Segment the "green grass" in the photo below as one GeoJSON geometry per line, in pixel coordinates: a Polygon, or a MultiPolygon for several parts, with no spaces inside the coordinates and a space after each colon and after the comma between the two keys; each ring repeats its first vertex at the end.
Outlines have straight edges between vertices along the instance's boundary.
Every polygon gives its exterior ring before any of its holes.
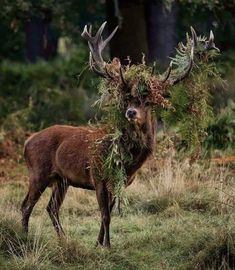
{"type": "Polygon", "coordinates": [[[17,269],[21,270],[42,269],[108,269],[147,269],[235,269],[235,188],[234,173],[225,168],[205,167],[197,165],[190,167],[185,163],[173,163],[169,166],[160,166],[156,172],[149,171],[147,166],[142,171],[137,180],[127,189],[126,194],[127,203],[122,205],[122,214],[119,216],[117,209],[114,209],[111,225],[111,238],[112,248],[108,250],[101,247],[95,247],[95,243],[99,230],[100,216],[94,192],[70,188],[61,210],[61,219],[66,235],[65,240],[57,238],[45,209],[50,195],[49,189],[43,194],[41,199],[34,209],[30,222],[30,232],[28,238],[22,231],[20,221],[21,217],[19,209],[27,189],[25,166],[19,164],[8,168],[5,161],[4,166],[0,165],[0,170],[5,172],[4,177],[0,178],[0,269],[17,269]]]}

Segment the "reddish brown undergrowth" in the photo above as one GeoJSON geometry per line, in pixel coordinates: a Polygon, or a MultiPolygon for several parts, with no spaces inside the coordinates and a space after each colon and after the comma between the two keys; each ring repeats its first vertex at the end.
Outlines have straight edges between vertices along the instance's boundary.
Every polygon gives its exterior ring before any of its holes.
{"type": "MultiPolygon", "coordinates": [[[[17,181],[18,181],[19,177],[22,173],[21,171],[24,166],[19,166],[19,165],[23,164],[23,148],[24,142],[30,134],[29,132],[26,132],[22,129],[17,129],[10,131],[6,132],[2,131],[0,133],[0,183],[6,182],[17,181]]],[[[27,177],[27,173],[25,173],[25,175],[19,178],[23,179],[24,181],[27,177]]]]}

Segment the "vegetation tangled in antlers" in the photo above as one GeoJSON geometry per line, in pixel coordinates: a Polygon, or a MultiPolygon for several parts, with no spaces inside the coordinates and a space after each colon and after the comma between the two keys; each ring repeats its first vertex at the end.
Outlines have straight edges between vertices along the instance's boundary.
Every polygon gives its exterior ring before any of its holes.
{"type": "Polygon", "coordinates": [[[152,107],[153,111],[160,108],[165,108],[161,114],[166,123],[180,123],[180,131],[187,147],[191,149],[194,147],[198,148],[206,132],[204,132],[211,114],[211,109],[209,105],[209,90],[207,79],[210,76],[218,76],[216,69],[214,64],[208,61],[218,50],[215,46],[213,33],[211,31],[209,39],[197,35],[192,27],[191,32],[192,36],[186,35],[186,44],[179,43],[176,55],[172,60],[167,70],[163,75],[155,74],[155,67],[149,67],[145,64],[144,57],[142,63],[138,65],[131,65],[131,60],[127,66],[122,66],[118,58],[115,58],[109,63],[104,62],[101,55],[102,51],[117,30],[117,27],[107,39],[103,41],[101,35],[105,25],[105,22],[98,31],[95,37],[91,36],[91,26],[89,30],[85,26],[82,36],[87,39],[91,51],[90,56],[90,65],[91,69],[103,77],[99,86],[99,91],[100,97],[96,102],[105,112],[105,116],[103,120],[106,124],[110,134],[96,144],[102,146],[96,148],[96,155],[100,155],[100,162],[96,165],[98,174],[99,168],[103,168],[106,174],[107,179],[111,179],[115,187],[115,193],[120,194],[121,188],[124,184],[126,179],[124,164],[133,160],[129,153],[129,149],[135,141],[132,130],[132,138],[123,141],[123,130],[128,130],[125,115],[125,111],[127,107],[128,95],[135,96],[152,107]],[[179,86],[169,91],[170,97],[166,98],[167,94],[167,88],[183,80],[193,70],[191,78],[179,86]]]}
{"type": "MultiPolygon", "coordinates": [[[[177,131],[181,138],[182,143],[180,145],[181,149],[187,150],[193,159],[199,155],[201,150],[201,144],[207,135],[205,131],[213,116],[212,108],[210,105],[211,98],[210,100],[211,81],[215,79],[219,82],[222,82],[222,80],[214,62],[213,63],[213,58],[218,55],[219,50],[215,47],[213,34],[211,31],[209,40],[205,37],[197,36],[194,30],[191,29],[194,39],[194,62],[192,71],[188,80],[183,81],[182,83],[169,90],[169,99],[172,109],[162,111],[161,116],[166,126],[173,126],[177,127],[177,131]]],[[[183,66],[184,52],[189,47],[190,39],[187,34],[187,42],[186,47],[180,42],[176,57],[173,59],[173,63],[179,66],[183,66]]]]}

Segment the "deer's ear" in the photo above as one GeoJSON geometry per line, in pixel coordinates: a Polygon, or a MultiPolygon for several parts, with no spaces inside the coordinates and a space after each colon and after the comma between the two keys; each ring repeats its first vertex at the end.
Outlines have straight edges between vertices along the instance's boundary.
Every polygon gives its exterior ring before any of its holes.
{"type": "Polygon", "coordinates": [[[114,57],[111,63],[111,64],[119,70],[121,67],[121,63],[119,58],[115,57],[114,57]]]}

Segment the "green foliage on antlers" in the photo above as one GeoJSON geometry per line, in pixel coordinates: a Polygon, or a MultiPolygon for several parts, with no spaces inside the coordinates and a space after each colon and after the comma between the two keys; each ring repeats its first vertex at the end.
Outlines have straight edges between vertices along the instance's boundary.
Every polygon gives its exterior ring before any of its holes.
{"type": "Polygon", "coordinates": [[[210,94],[211,80],[213,76],[219,78],[218,71],[213,63],[202,63],[195,68],[195,69],[192,73],[190,79],[170,90],[170,101],[174,110],[162,111],[161,115],[166,126],[167,127],[175,127],[182,142],[181,146],[186,150],[192,154],[199,154],[202,143],[207,136],[206,129],[213,117],[212,106],[211,108],[210,101],[211,97],[210,94]]]}
{"type": "Polygon", "coordinates": [[[180,43],[176,51],[176,56],[172,59],[171,64],[164,76],[154,74],[151,68],[146,65],[143,58],[142,64],[136,65],[129,65],[121,67],[119,60],[115,58],[111,63],[106,65],[107,73],[111,79],[107,78],[101,80],[99,87],[100,98],[95,102],[106,112],[103,120],[110,129],[110,133],[103,141],[108,146],[101,156],[107,180],[112,178],[112,183],[116,194],[120,194],[121,188],[126,180],[126,176],[124,166],[125,162],[132,162],[133,157],[130,156],[129,152],[130,144],[123,145],[122,136],[123,130],[127,127],[128,123],[125,118],[125,114],[127,107],[128,94],[129,96],[147,99],[152,106],[152,109],[159,112],[159,106],[161,109],[161,116],[166,126],[173,126],[177,127],[177,131],[181,138],[183,149],[197,156],[200,151],[200,147],[206,135],[205,131],[209,122],[213,115],[210,103],[210,79],[220,77],[215,65],[211,60],[217,54],[212,31],[209,39],[196,35],[195,31],[191,28],[192,38],[186,35],[186,44],[180,43]],[[170,89],[170,95],[168,99],[164,97],[166,93],[166,89],[184,79],[190,72],[190,75],[184,82],[170,89]],[[122,75],[126,83],[125,85],[120,78],[120,67],[124,70],[122,75]]]}
{"type": "MultiPolygon", "coordinates": [[[[167,128],[168,127],[176,127],[177,133],[180,137],[182,142],[181,146],[186,150],[193,155],[198,155],[200,152],[202,143],[205,139],[207,135],[206,130],[213,117],[212,108],[210,104],[211,99],[210,92],[213,78],[214,79],[222,81],[219,73],[213,60],[219,53],[215,50],[206,50],[207,42],[207,38],[199,36],[196,41],[197,43],[194,49],[194,66],[189,78],[178,85],[170,89],[170,94],[169,101],[174,109],[162,111],[161,116],[167,128]]],[[[187,34],[187,42],[185,46],[181,43],[179,45],[179,49],[177,49],[177,54],[173,60],[173,64],[177,65],[179,70],[185,61],[185,56],[182,52],[182,48],[189,49],[191,42],[187,34]]]]}
{"type": "MultiPolygon", "coordinates": [[[[173,126],[177,127],[177,132],[180,136],[185,149],[192,153],[198,150],[206,135],[205,131],[210,121],[213,116],[212,109],[210,105],[210,92],[211,80],[215,78],[220,81],[220,75],[213,60],[219,53],[215,50],[207,50],[208,41],[207,37],[195,36],[194,45],[188,34],[186,36],[186,44],[180,43],[176,51],[176,55],[172,60],[172,64],[175,68],[172,71],[169,77],[169,83],[161,88],[159,83],[161,76],[152,74],[152,69],[143,63],[138,65],[127,66],[124,71],[125,80],[136,85],[134,94],[138,96],[148,96],[153,105],[153,109],[163,108],[161,115],[166,126],[173,126]],[[169,90],[170,96],[168,99],[164,98],[165,88],[184,72],[188,64],[193,45],[194,62],[192,70],[189,77],[180,84],[174,87],[169,90]],[[153,97],[153,92],[155,95],[155,100],[153,97]],[[156,95],[158,98],[156,101],[156,95]]],[[[120,81],[116,81],[103,79],[99,87],[100,99],[97,101],[105,111],[105,122],[114,127],[120,132],[126,123],[125,114],[126,107],[124,103],[126,93],[122,91],[122,85],[120,81]]],[[[211,48],[215,48],[213,43],[211,48]]]]}

